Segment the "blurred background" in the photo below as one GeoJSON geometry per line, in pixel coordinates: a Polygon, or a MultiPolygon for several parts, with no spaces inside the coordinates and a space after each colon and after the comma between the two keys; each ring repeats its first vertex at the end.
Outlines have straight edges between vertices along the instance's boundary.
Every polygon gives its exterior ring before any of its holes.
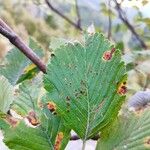
{"type": "MultiPolygon", "coordinates": [[[[116,47],[120,49],[122,53],[122,56],[127,65],[128,79],[128,92],[127,99],[136,92],[140,90],[148,90],[150,87],[150,30],[150,0],[0,0],[0,17],[16,32],[22,37],[24,41],[28,41],[29,37],[33,37],[44,49],[44,59],[46,63],[52,51],[50,46],[56,38],[61,38],[67,40],[77,40],[82,41],[82,34],[86,29],[89,32],[93,32],[97,31],[103,33],[111,42],[116,44],[116,47]]],[[[0,35],[0,64],[9,50],[12,46],[5,38],[0,35]]]]}
{"type": "MultiPolygon", "coordinates": [[[[149,75],[150,71],[149,66],[150,61],[149,59],[150,53],[149,49],[150,45],[150,1],[148,0],[82,0],[0,0],[0,15],[3,20],[7,23],[26,41],[28,40],[29,36],[35,37],[33,38],[38,41],[45,51],[45,56],[47,61],[48,54],[50,50],[49,44],[56,38],[63,38],[69,40],[81,40],[81,32],[88,29],[92,31],[94,30],[101,32],[119,48],[122,52],[123,58],[127,64],[127,69],[129,76],[129,85],[128,89],[132,94],[136,91],[148,88],[149,75]]],[[[6,39],[1,36],[0,41],[0,58],[4,57],[9,49],[10,49],[10,45],[6,39]]]]}

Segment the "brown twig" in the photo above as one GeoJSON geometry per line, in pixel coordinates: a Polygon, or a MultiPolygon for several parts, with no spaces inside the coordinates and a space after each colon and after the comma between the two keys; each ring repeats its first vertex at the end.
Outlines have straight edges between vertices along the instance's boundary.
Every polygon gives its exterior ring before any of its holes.
{"type": "Polygon", "coordinates": [[[116,1],[118,0],[114,0],[114,1],[116,5],[116,9],[118,13],[119,17],[122,21],[128,28],[136,38],[139,42],[142,48],[143,47],[145,49],[147,49],[147,46],[144,41],[140,38],[140,35],[136,32],[134,28],[129,21],[124,15],[123,9],[122,11],[120,4],[116,1]]]}
{"type": "Polygon", "coordinates": [[[77,22],[78,25],[81,29],[81,18],[78,5],[78,0],[75,0],[76,11],[78,19],[77,22]]]}
{"type": "Polygon", "coordinates": [[[1,19],[0,20],[0,34],[2,34],[4,36],[15,46],[31,60],[43,73],[46,73],[46,67],[45,65],[41,60],[32,50],[32,49],[27,46],[23,41],[9,26],[1,19]]]}
{"type": "MultiPolygon", "coordinates": [[[[82,31],[81,25],[80,25],[80,17],[78,16],[78,22],[76,23],[71,20],[66,16],[63,14],[59,10],[53,7],[53,5],[50,2],[49,0],[45,0],[46,3],[51,10],[54,11],[55,13],[58,14],[59,16],[62,17],[64,20],[66,20],[67,22],[70,23],[71,25],[74,26],[75,28],[79,30],[82,31]]],[[[78,15],[79,15],[79,14],[78,15]]]]}

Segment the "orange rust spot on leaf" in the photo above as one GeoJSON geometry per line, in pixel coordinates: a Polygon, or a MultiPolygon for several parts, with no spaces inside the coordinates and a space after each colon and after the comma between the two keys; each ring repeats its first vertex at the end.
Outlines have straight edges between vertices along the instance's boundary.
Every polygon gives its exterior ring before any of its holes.
{"type": "Polygon", "coordinates": [[[145,138],[144,141],[144,145],[146,148],[150,148],[150,136],[149,136],[145,138]]]}
{"type": "Polygon", "coordinates": [[[55,145],[54,146],[54,150],[60,150],[62,141],[64,136],[63,133],[64,132],[59,132],[56,138],[55,145]]]}
{"type": "Polygon", "coordinates": [[[124,82],[120,84],[118,88],[117,93],[121,95],[125,95],[127,91],[126,82],[124,82]]]}
{"type": "Polygon", "coordinates": [[[47,103],[47,107],[51,112],[55,114],[56,112],[55,113],[56,109],[56,104],[55,103],[50,101],[50,102],[47,103]]]}
{"type": "Polygon", "coordinates": [[[103,57],[103,59],[107,61],[111,59],[114,52],[115,52],[115,48],[113,48],[109,51],[104,52],[103,57]]]}
{"type": "Polygon", "coordinates": [[[112,55],[110,51],[108,51],[103,54],[103,59],[106,60],[110,60],[112,57],[112,55]]]}
{"type": "Polygon", "coordinates": [[[27,117],[28,121],[34,126],[36,126],[40,123],[39,122],[34,111],[30,111],[27,117]]]}

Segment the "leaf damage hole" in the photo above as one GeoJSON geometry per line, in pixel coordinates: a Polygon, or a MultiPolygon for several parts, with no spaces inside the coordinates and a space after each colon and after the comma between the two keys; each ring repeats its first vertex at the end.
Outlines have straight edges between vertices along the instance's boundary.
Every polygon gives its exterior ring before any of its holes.
{"type": "Polygon", "coordinates": [[[62,141],[64,136],[63,133],[64,132],[59,132],[57,135],[54,147],[54,150],[60,150],[62,141]]]}
{"type": "Polygon", "coordinates": [[[50,101],[47,103],[47,108],[49,109],[52,114],[56,115],[57,114],[56,111],[56,104],[54,102],[50,101]]]}
{"type": "Polygon", "coordinates": [[[111,60],[112,57],[114,52],[115,52],[115,48],[113,48],[109,51],[104,52],[103,57],[102,56],[103,60],[107,61],[110,60],[111,60]]]}

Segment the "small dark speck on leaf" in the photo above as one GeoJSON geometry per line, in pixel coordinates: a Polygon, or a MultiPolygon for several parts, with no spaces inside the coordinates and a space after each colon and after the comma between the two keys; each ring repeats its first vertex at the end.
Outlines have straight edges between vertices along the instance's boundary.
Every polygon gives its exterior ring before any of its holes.
{"type": "Polygon", "coordinates": [[[53,53],[51,53],[51,57],[54,57],[56,55],[53,53]]]}

